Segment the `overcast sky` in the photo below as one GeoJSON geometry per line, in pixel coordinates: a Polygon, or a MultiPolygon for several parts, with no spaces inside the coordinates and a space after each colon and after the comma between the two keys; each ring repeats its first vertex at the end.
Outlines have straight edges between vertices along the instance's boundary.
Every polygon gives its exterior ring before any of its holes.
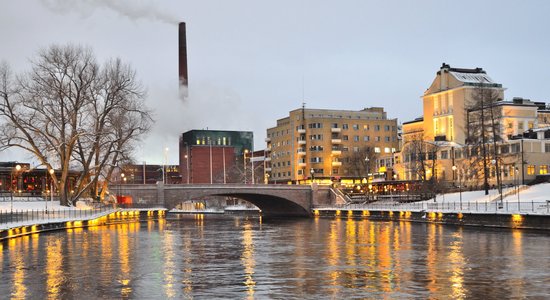
{"type": "MultiPolygon", "coordinates": [[[[55,43],[73,43],[92,46],[100,61],[112,57],[120,57],[135,67],[141,80],[148,90],[147,104],[155,110],[156,125],[140,148],[136,150],[136,160],[151,163],[162,163],[163,149],[168,146],[170,163],[177,163],[178,135],[190,129],[220,129],[253,131],[256,150],[263,148],[267,128],[305,102],[307,107],[357,110],[373,106],[384,106],[390,118],[398,118],[400,124],[422,114],[421,95],[429,86],[441,64],[445,62],[454,67],[483,67],[493,79],[506,87],[505,98],[518,96],[549,103],[550,58],[550,1],[441,1],[390,1],[321,1],[315,0],[243,1],[182,1],[90,0],[72,1],[42,0],[16,1],[0,0],[0,60],[6,60],[17,71],[28,69],[28,61],[40,48],[55,43]],[[189,97],[184,101],[178,99],[177,21],[187,22],[189,97]]],[[[0,160],[25,160],[19,153],[2,152],[0,160]]]]}

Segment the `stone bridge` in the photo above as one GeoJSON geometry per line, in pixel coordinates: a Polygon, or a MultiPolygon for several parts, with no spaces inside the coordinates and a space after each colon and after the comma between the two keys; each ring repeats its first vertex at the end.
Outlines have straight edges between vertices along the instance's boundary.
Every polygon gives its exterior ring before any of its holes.
{"type": "Polygon", "coordinates": [[[321,186],[298,185],[232,184],[191,184],[165,185],[161,184],[153,185],[144,185],[122,184],[111,186],[111,193],[113,193],[132,197],[133,203],[140,203],[161,204],[168,209],[172,209],[178,204],[184,201],[214,196],[228,196],[238,198],[249,202],[257,206],[264,216],[310,216],[315,205],[328,205],[335,202],[335,195],[329,187],[321,186]]]}

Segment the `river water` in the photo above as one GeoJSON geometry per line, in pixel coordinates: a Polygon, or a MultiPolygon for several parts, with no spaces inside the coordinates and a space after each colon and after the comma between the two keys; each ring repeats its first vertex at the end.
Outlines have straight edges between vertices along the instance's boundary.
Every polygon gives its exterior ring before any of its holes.
{"type": "Polygon", "coordinates": [[[114,299],[125,298],[140,299],[189,298],[210,299],[217,298],[336,299],[369,298],[401,299],[524,298],[550,298],[550,236],[547,232],[459,227],[403,222],[381,222],[362,219],[332,218],[265,220],[257,217],[200,215],[169,215],[166,220],[133,223],[45,233],[4,241],[0,252],[1,260],[0,298],[55,299],[114,299]]]}

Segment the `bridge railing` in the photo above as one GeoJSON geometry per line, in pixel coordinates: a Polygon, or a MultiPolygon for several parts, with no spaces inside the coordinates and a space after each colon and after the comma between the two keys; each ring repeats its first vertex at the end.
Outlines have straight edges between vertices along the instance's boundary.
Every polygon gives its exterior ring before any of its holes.
{"type": "Polygon", "coordinates": [[[397,211],[428,211],[461,212],[484,213],[524,213],[550,215],[550,200],[544,202],[530,201],[516,202],[518,201],[504,201],[502,204],[500,201],[492,202],[463,202],[433,203],[423,202],[407,203],[383,202],[364,204],[348,204],[325,206],[317,206],[313,209],[326,210],[336,209],[345,210],[374,210],[397,211]]]}

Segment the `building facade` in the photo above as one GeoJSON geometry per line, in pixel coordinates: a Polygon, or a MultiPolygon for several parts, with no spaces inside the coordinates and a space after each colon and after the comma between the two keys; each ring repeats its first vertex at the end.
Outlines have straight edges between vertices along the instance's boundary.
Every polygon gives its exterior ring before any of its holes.
{"type": "Polygon", "coordinates": [[[313,109],[303,107],[289,112],[289,116],[278,120],[275,127],[267,129],[266,172],[270,183],[305,183],[312,180],[322,183],[326,183],[347,178],[365,178],[367,174],[378,172],[381,166],[375,165],[378,157],[395,152],[399,144],[397,137],[397,119],[388,119],[385,111],[379,107],[366,108],[358,111],[345,110],[313,109]]]}
{"type": "Polygon", "coordinates": [[[548,125],[549,107],[544,103],[516,97],[511,100],[504,100],[504,89],[501,84],[494,82],[482,68],[469,69],[453,68],[444,63],[432,83],[423,96],[423,116],[414,120],[403,123],[403,144],[395,170],[399,177],[408,180],[429,180],[433,178],[462,186],[481,186],[480,177],[488,174],[489,184],[495,185],[498,178],[504,184],[523,183],[533,180],[538,175],[546,175],[550,162],[550,138],[546,132],[550,133],[548,125]],[[474,138],[481,126],[489,126],[482,140],[474,138]],[[481,110],[485,111],[484,121],[478,116],[481,110]],[[483,97],[483,93],[487,94],[491,97],[483,97]],[[493,118],[489,124],[485,120],[493,118]],[[484,165],[480,171],[479,165],[484,165]],[[485,99],[486,103],[479,103],[485,99]]]}
{"type": "Polygon", "coordinates": [[[233,183],[251,181],[251,178],[245,176],[246,162],[250,163],[249,157],[247,161],[247,156],[253,149],[253,133],[245,131],[198,130],[192,130],[181,134],[179,145],[179,167],[182,183],[196,184],[201,183],[233,183]]]}

